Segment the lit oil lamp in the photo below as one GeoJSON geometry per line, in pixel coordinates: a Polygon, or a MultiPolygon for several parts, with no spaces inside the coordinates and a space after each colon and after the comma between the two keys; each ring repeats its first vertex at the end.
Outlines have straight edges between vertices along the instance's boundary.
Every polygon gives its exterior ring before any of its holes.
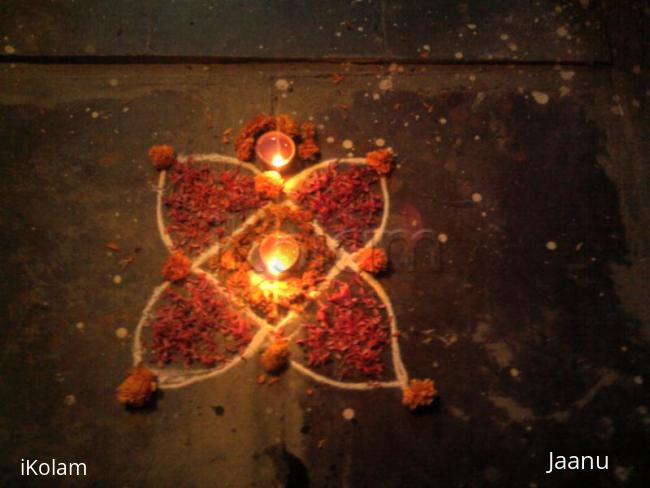
{"type": "Polygon", "coordinates": [[[271,131],[262,135],[258,140],[256,146],[256,154],[266,165],[278,171],[284,170],[294,158],[296,149],[294,141],[290,136],[278,131],[271,131]]]}
{"type": "Polygon", "coordinates": [[[266,272],[275,279],[279,279],[287,274],[296,264],[300,257],[300,245],[291,235],[281,232],[275,232],[266,236],[261,242],[259,246],[259,256],[264,266],[266,272]]]}

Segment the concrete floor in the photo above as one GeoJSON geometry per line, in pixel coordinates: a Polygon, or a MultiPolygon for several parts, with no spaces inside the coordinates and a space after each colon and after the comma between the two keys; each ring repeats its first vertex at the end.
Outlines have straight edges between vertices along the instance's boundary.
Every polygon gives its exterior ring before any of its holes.
{"type": "MultiPolygon", "coordinates": [[[[469,36],[482,2],[442,3],[445,16],[388,2],[366,2],[321,16],[325,31],[350,36],[349,20],[362,40],[300,42],[310,38],[300,27],[285,44],[271,35],[269,54],[253,54],[253,45],[236,39],[236,9],[212,52],[208,26],[196,40],[182,33],[202,12],[167,13],[154,2],[143,2],[142,24],[114,14],[101,29],[80,32],[69,27],[65,11],[45,7],[32,17],[22,1],[2,23],[5,47],[0,70],[1,204],[0,357],[0,446],[2,486],[511,486],[648,486],[650,349],[649,267],[648,70],[642,32],[648,18],[648,5],[567,4],[506,2],[492,10],[478,41],[455,36],[448,46],[436,26],[469,36]],[[403,409],[398,391],[350,392],[319,386],[291,370],[273,387],[257,385],[258,362],[248,361],[225,376],[164,393],[148,411],[130,414],[114,402],[114,390],[130,365],[133,328],[158,278],[166,250],[157,235],[155,216],[155,176],[145,156],[150,145],[168,142],[184,152],[235,153],[220,135],[261,111],[315,119],[325,158],[347,155],[343,140],[354,142],[353,155],[362,156],[382,137],[397,152],[400,165],[389,183],[392,202],[389,230],[417,225],[449,237],[430,263],[397,244],[391,250],[392,272],[380,280],[392,299],[401,331],[404,361],[412,377],[434,377],[442,394],[435,409],[416,416],[403,409]],[[85,479],[21,478],[21,457],[87,462],[89,475],[85,479]],[[609,456],[609,470],[546,473],[549,453],[609,456]],[[567,49],[560,26],[577,24],[585,43],[567,49]],[[152,64],[148,56],[177,61],[215,55],[204,63],[152,64]],[[138,248],[134,262],[125,269],[118,261],[138,248]],[[355,422],[345,421],[340,414],[348,406],[356,411],[355,422]],[[178,32],[179,44],[156,32],[178,32]],[[288,80],[291,91],[279,91],[277,80],[288,80]],[[120,245],[120,255],[107,251],[109,241],[120,245]],[[122,326],[131,332],[126,339],[115,336],[122,326]],[[348,59],[353,63],[327,62],[321,57],[348,59]],[[119,39],[112,31],[133,24],[119,39]],[[332,82],[334,72],[345,77],[339,85],[332,82]],[[50,31],[51,39],[33,37],[50,31]]],[[[268,15],[261,8],[248,21],[268,15]]]]}

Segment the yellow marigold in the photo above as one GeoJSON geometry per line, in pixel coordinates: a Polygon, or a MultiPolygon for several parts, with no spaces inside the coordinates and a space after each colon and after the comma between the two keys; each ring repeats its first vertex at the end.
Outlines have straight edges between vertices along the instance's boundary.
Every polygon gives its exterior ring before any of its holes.
{"type": "Polygon", "coordinates": [[[402,403],[411,410],[415,410],[419,407],[431,405],[437,393],[433,380],[429,379],[420,380],[412,379],[408,387],[404,389],[403,394],[402,403]]]}
{"type": "Polygon", "coordinates": [[[394,155],[390,150],[386,149],[379,149],[381,150],[372,151],[366,154],[366,159],[369,166],[375,170],[379,174],[383,176],[391,172],[394,161],[394,155]]]}
{"type": "Polygon", "coordinates": [[[255,184],[255,191],[264,198],[275,200],[280,196],[283,186],[283,180],[281,175],[276,171],[271,170],[257,175],[254,180],[255,184]]]}
{"type": "Polygon", "coordinates": [[[157,388],[157,379],[155,374],[145,367],[139,366],[130,370],[128,376],[117,388],[116,395],[118,402],[125,405],[133,407],[141,407],[148,403],[152,395],[157,388]]]}
{"type": "Polygon", "coordinates": [[[163,278],[171,282],[182,280],[190,273],[191,263],[190,259],[181,251],[178,251],[168,256],[163,265],[162,272],[163,278]]]}
{"type": "Polygon", "coordinates": [[[383,249],[370,247],[361,250],[357,256],[357,263],[362,270],[371,273],[377,273],[385,269],[388,263],[388,258],[386,253],[383,249]]]}
{"type": "Polygon", "coordinates": [[[283,339],[278,339],[265,350],[260,357],[260,361],[262,366],[267,373],[276,374],[282,371],[287,365],[290,354],[287,340],[283,339]]]}
{"type": "Polygon", "coordinates": [[[166,169],[172,166],[176,160],[175,152],[172,146],[166,145],[158,145],[151,147],[148,154],[154,166],[157,170],[161,170],[166,169]]]}

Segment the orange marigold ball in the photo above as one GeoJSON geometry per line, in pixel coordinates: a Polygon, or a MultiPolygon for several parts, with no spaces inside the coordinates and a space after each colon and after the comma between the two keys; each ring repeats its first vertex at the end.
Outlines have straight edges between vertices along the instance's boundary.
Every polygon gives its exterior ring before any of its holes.
{"type": "Polygon", "coordinates": [[[261,197],[274,200],[280,196],[283,188],[283,180],[281,175],[276,171],[271,170],[257,175],[254,180],[255,186],[255,190],[261,197]]]}
{"type": "Polygon", "coordinates": [[[238,159],[242,161],[252,161],[254,157],[254,153],[255,139],[252,137],[248,137],[236,144],[236,154],[238,159]]]}
{"type": "Polygon", "coordinates": [[[287,114],[280,114],[275,117],[276,130],[284,133],[292,137],[296,137],[299,133],[299,129],[297,124],[293,117],[287,114]]]}
{"type": "Polygon", "coordinates": [[[148,154],[154,166],[158,170],[162,170],[167,169],[173,165],[176,161],[176,155],[174,150],[172,146],[166,145],[157,145],[152,147],[151,147],[148,154]]]}
{"type": "Polygon", "coordinates": [[[411,410],[415,410],[420,407],[431,405],[437,393],[433,380],[429,379],[420,380],[412,379],[408,387],[403,392],[402,403],[411,410]]]}
{"type": "Polygon", "coordinates": [[[232,250],[228,250],[222,253],[219,262],[221,268],[226,270],[233,271],[239,268],[239,263],[236,257],[234,252],[232,250]]]}
{"type": "Polygon", "coordinates": [[[371,273],[377,273],[387,268],[388,258],[386,252],[380,248],[366,248],[361,250],[357,256],[357,263],[362,270],[371,273]]]}
{"type": "Polygon", "coordinates": [[[302,139],[305,140],[310,139],[314,139],[316,135],[316,128],[314,123],[310,122],[303,122],[300,127],[300,134],[302,139]]]}
{"type": "Polygon", "coordinates": [[[142,407],[148,403],[157,388],[157,379],[155,374],[145,367],[139,366],[130,370],[127,377],[118,387],[116,391],[116,396],[119,403],[132,407],[142,407]]]}
{"type": "Polygon", "coordinates": [[[162,274],[165,280],[175,282],[184,279],[190,273],[191,263],[190,259],[181,251],[178,251],[168,256],[163,265],[162,274]]]}
{"type": "Polygon", "coordinates": [[[260,361],[262,366],[267,373],[276,374],[282,371],[287,365],[290,354],[287,341],[283,339],[278,339],[265,350],[260,357],[260,361]]]}
{"type": "Polygon", "coordinates": [[[381,175],[385,175],[391,172],[394,161],[394,155],[390,150],[386,149],[379,149],[381,150],[372,151],[366,154],[366,159],[370,167],[374,169],[377,173],[381,175]]]}
{"type": "Polygon", "coordinates": [[[298,154],[301,160],[307,161],[316,159],[320,152],[320,149],[313,138],[302,140],[304,141],[298,145],[298,154]]]}
{"type": "Polygon", "coordinates": [[[254,157],[254,153],[255,139],[263,133],[274,129],[276,125],[275,117],[260,113],[252,119],[242,128],[234,142],[237,156],[241,161],[252,161],[254,157]]]}

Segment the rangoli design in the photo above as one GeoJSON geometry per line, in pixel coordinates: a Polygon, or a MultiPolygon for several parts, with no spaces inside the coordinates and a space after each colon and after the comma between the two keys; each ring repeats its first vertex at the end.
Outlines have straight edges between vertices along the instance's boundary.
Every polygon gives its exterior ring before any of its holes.
{"type": "Polygon", "coordinates": [[[412,409],[430,404],[436,393],[432,380],[410,380],[400,353],[400,335],[390,298],[372,274],[386,267],[386,254],[379,248],[386,228],[390,207],[387,179],[390,168],[382,167],[372,157],[393,156],[386,150],[368,154],[366,158],[331,159],[314,164],[282,182],[250,163],[220,154],[175,155],[168,146],[156,146],[151,153],[158,172],[156,217],[159,234],[170,254],[163,266],[164,282],[153,290],[135,330],[132,353],[135,369],[118,391],[118,400],[128,382],[171,390],[228,373],[243,361],[258,357],[264,372],[257,381],[276,382],[283,369],[291,368],[319,383],[347,390],[401,389],[403,403],[412,409]],[[278,231],[290,233],[301,246],[300,265],[292,276],[272,280],[260,270],[255,257],[263,237],[278,231]]]}

